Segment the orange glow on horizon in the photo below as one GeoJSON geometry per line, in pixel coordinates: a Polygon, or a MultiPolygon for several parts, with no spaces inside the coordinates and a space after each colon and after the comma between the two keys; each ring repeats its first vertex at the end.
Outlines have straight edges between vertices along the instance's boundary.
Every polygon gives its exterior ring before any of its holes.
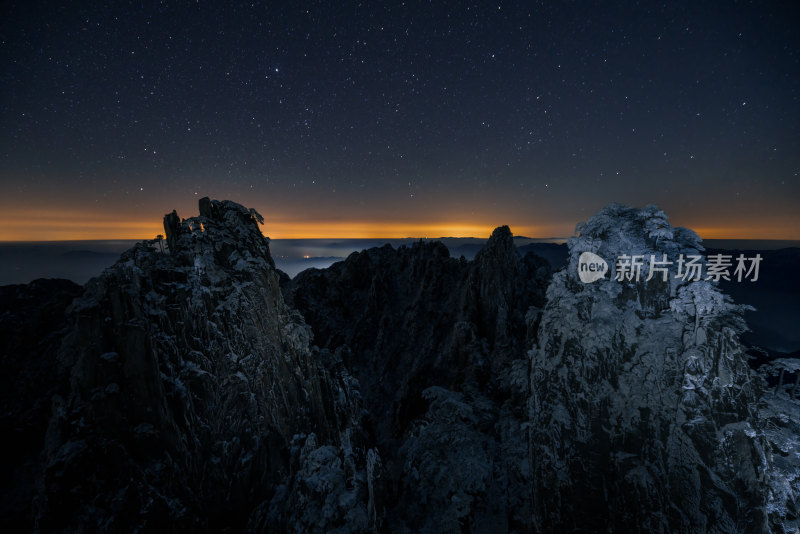
{"type": "MultiPolygon", "coordinates": [[[[274,239],[285,239],[372,238],[377,239],[453,237],[488,237],[497,225],[468,222],[398,222],[378,221],[374,222],[364,221],[321,221],[300,222],[268,223],[261,228],[263,233],[274,239]]],[[[528,235],[538,230],[531,225],[527,228],[510,226],[516,235],[528,235]]]]}
{"type": "MultiPolygon", "coordinates": [[[[265,222],[261,229],[264,235],[274,239],[352,239],[365,238],[376,239],[462,237],[488,238],[494,228],[507,223],[515,235],[540,238],[566,238],[572,235],[575,224],[559,221],[543,224],[515,224],[514,220],[490,222],[440,221],[293,220],[276,217],[265,222]]],[[[114,240],[138,240],[151,239],[164,232],[160,217],[143,216],[148,220],[134,219],[122,219],[118,216],[74,211],[44,211],[36,213],[16,211],[5,211],[0,219],[0,241],[10,242],[29,241],[114,240]]],[[[683,220],[677,225],[690,227],[704,239],[759,239],[798,240],[797,224],[785,224],[777,220],[764,221],[761,225],[742,226],[740,221],[735,225],[715,225],[691,224],[699,222],[683,220]]]]}
{"type": "MultiPolygon", "coordinates": [[[[431,223],[413,222],[323,221],[304,222],[286,221],[280,222],[268,221],[260,228],[263,234],[273,239],[353,239],[364,238],[385,239],[427,237],[488,237],[496,226],[491,224],[452,222],[435,222],[431,223]]],[[[0,241],[56,241],[89,240],[138,240],[151,239],[165,231],[159,223],[145,223],[138,221],[99,221],[63,220],[56,224],[47,220],[24,221],[16,220],[0,220],[0,241]]],[[[532,226],[524,227],[511,225],[512,231],[517,235],[529,236],[540,233],[540,229],[532,226]]]]}
{"type": "Polygon", "coordinates": [[[700,221],[688,219],[682,219],[678,221],[670,221],[675,225],[693,229],[702,239],[741,239],[764,240],[800,240],[800,224],[796,217],[782,217],[775,215],[770,216],[760,217],[743,224],[741,219],[735,219],[728,221],[714,220],[711,225],[707,220],[700,221]]]}
{"type": "Polygon", "coordinates": [[[697,227],[692,229],[703,239],[726,239],[779,240],[798,240],[799,236],[796,234],[790,234],[786,228],[764,227],[751,226],[747,227],[729,226],[731,227],[697,227]]]}

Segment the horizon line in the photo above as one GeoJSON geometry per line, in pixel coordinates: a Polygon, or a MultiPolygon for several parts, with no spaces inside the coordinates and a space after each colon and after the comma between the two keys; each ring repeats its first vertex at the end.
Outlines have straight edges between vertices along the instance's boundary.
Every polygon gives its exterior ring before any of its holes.
{"type": "MultiPolygon", "coordinates": [[[[264,235],[271,241],[314,240],[413,240],[450,239],[473,239],[488,240],[490,236],[483,237],[477,236],[414,236],[394,237],[390,236],[362,237],[334,236],[310,237],[272,237],[264,235]]],[[[110,241],[119,241],[136,242],[151,241],[155,238],[97,238],[75,239],[39,239],[17,240],[7,240],[0,239],[0,244],[25,243],[56,243],[110,241]]],[[[513,235],[513,239],[526,239],[540,241],[549,241],[554,240],[563,241],[567,241],[570,237],[534,237],[513,235]]]]}
{"type": "MultiPolygon", "coordinates": [[[[336,236],[288,237],[272,237],[264,235],[271,241],[314,240],[422,240],[451,239],[473,239],[486,240],[490,237],[470,236],[414,236],[394,237],[390,236],[360,237],[336,236]]],[[[41,243],[68,243],[91,242],[104,242],[117,241],[134,242],[153,241],[155,237],[143,238],[120,237],[115,238],[51,239],[0,239],[0,244],[41,243]]],[[[800,243],[800,238],[765,238],[743,237],[714,237],[704,238],[700,236],[702,241],[761,241],[784,242],[795,242],[800,243]]],[[[567,241],[569,237],[552,236],[548,237],[533,237],[521,235],[513,235],[513,239],[525,239],[537,241],[567,241]]]]}
{"type": "MultiPolygon", "coordinates": [[[[501,226],[508,226],[514,235],[531,239],[567,239],[575,233],[576,224],[561,220],[533,221],[510,215],[498,217],[492,222],[487,222],[485,218],[468,220],[461,216],[430,220],[298,220],[282,218],[268,220],[259,228],[262,234],[271,239],[404,239],[489,238],[495,229],[501,226]]],[[[156,217],[147,221],[66,210],[39,213],[34,219],[30,213],[17,213],[13,209],[0,218],[0,242],[44,242],[100,240],[122,240],[139,241],[152,239],[165,233],[163,226],[156,217]]],[[[774,221],[761,221],[744,224],[740,221],[714,224],[691,218],[671,218],[672,226],[688,228],[704,239],[800,240],[795,224],[778,224],[774,221]]]]}

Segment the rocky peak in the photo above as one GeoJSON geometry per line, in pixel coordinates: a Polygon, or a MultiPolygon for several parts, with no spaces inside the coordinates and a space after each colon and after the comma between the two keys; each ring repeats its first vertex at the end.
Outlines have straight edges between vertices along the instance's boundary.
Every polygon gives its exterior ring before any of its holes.
{"type": "Polygon", "coordinates": [[[649,265],[643,267],[640,280],[616,280],[616,258],[625,255],[665,255],[674,262],[680,254],[696,254],[702,250],[698,237],[689,230],[670,226],[665,214],[652,205],[643,210],[612,204],[575,229],[578,235],[569,240],[569,267],[555,274],[548,289],[538,339],[531,353],[531,458],[534,471],[536,525],[541,530],[606,530],[761,532],[767,529],[765,472],[767,468],[762,427],[756,408],[759,391],[737,336],[743,326],[740,307],[733,304],[710,281],[677,278],[677,264],[670,265],[666,282],[659,275],[648,282],[649,265]],[[611,274],[592,283],[583,283],[578,276],[578,261],[583,252],[591,252],[607,261],[611,274]]]}
{"type": "Polygon", "coordinates": [[[59,359],[72,369],[69,394],[57,397],[45,448],[45,466],[38,522],[43,531],[84,530],[216,531],[273,528],[285,531],[329,531],[346,523],[356,532],[377,529],[382,515],[375,504],[373,480],[380,477],[380,457],[365,444],[361,430],[361,411],[357,386],[336,355],[311,351],[311,333],[299,314],[284,304],[266,238],[259,232],[260,215],[232,202],[201,199],[201,215],[180,221],[175,211],[164,218],[170,249],[164,254],[155,241],[139,243],[90,284],[71,309],[72,330],[60,346],[59,359]]]}
{"type": "Polygon", "coordinates": [[[495,229],[486,244],[476,255],[473,261],[474,269],[482,279],[487,280],[493,278],[511,280],[518,273],[519,263],[519,255],[514,244],[513,236],[508,226],[502,226],[495,229]]]}
{"type": "Polygon", "coordinates": [[[395,531],[485,531],[491,524],[502,530],[529,529],[531,519],[525,493],[512,489],[522,487],[527,459],[524,431],[528,367],[526,351],[530,344],[530,310],[543,305],[543,290],[551,273],[545,261],[531,254],[519,257],[509,227],[499,227],[472,262],[451,258],[446,247],[440,242],[421,242],[397,249],[387,246],[358,252],[324,270],[311,269],[299,274],[287,287],[287,299],[302,312],[315,334],[315,342],[332,351],[339,350],[359,381],[368,414],[366,419],[387,466],[388,488],[395,488],[384,496],[389,512],[387,521],[395,531]]]}
{"type": "Polygon", "coordinates": [[[513,254],[515,250],[513,239],[513,235],[510,229],[507,225],[502,225],[494,229],[488,241],[478,254],[489,255],[496,255],[501,254],[506,255],[513,254]]]}
{"type": "Polygon", "coordinates": [[[601,210],[588,221],[576,226],[576,236],[571,237],[568,242],[569,255],[566,275],[570,290],[594,295],[605,294],[614,294],[615,298],[638,301],[637,308],[640,314],[656,314],[669,306],[669,301],[686,282],[678,276],[678,260],[681,255],[685,258],[702,254],[703,250],[699,237],[690,229],[671,226],[665,213],[653,205],[638,209],[612,203],[601,210]],[[608,273],[594,284],[580,282],[578,262],[584,252],[592,252],[608,263],[608,273]],[[630,258],[640,255],[643,259],[638,278],[620,283],[615,280],[618,274],[618,259],[630,258]],[[650,281],[650,256],[657,262],[665,258],[669,262],[666,283],[662,272],[656,270],[650,281]]]}
{"type": "Polygon", "coordinates": [[[262,259],[274,269],[274,263],[269,250],[269,239],[260,232],[259,224],[263,224],[263,218],[257,211],[228,200],[218,201],[204,197],[199,200],[199,216],[181,220],[175,210],[164,216],[164,225],[169,250],[173,256],[181,256],[183,260],[198,261],[198,268],[207,263],[217,262],[229,266],[239,265],[240,270],[250,265],[252,267],[262,259]]]}
{"type": "Polygon", "coordinates": [[[536,298],[535,292],[541,290],[532,280],[542,281],[549,278],[550,270],[542,259],[534,254],[520,256],[514,243],[513,235],[508,226],[500,226],[494,230],[486,245],[476,254],[469,273],[468,290],[468,298],[477,315],[474,320],[480,334],[500,346],[513,345],[515,341],[525,339],[526,335],[509,330],[525,324],[525,317],[531,305],[540,300],[536,298]]]}

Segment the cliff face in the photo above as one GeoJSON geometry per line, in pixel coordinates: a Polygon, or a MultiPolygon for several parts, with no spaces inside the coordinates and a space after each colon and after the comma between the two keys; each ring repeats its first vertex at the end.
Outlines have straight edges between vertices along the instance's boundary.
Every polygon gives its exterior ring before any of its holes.
{"type": "Polygon", "coordinates": [[[676,277],[679,254],[698,254],[701,249],[697,236],[687,229],[670,227],[663,213],[654,208],[639,210],[611,204],[577,229],[579,236],[569,239],[569,266],[555,275],[547,293],[548,302],[542,317],[538,341],[531,353],[531,461],[534,468],[535,520],[539,530],[596,530],[666,532],[762,532],[767,530],[767,444],[758,414],[759,388],[737,336],[743,327],[739,310],[708,281],[685,281],[676,277]],[[666,283],[659,272],[648,283],[649,266],[644,267],[641,280],[616,281],[616,259],[623,255],[664,256],[673,261],[666,283]],[[607,260],[611,274],[591,284],[578,280],[578,257],[588,250],[607,260]]]}
{"type": "Polygon", "coordinates": [[[59,352],[60,363],[72,369],[70,394],[57,398],[47,439],[44,481],[39,507],[39,524],[43,531],[68,529],[137,531],[210,531],[281,528],[292,531],[366,531],[377,527],[380,519],[372,499],[372,480],[380,475],[380,457],[363,446],[359,424],[360,406],[354,381],[334,355],[313,353],[309,347],[311,333],[299,315],[284,304],[266,238],[258,231],[259,214],[232,202],[201,200],[200,216],[182,221],[173,213],[165,218],[169,249],[163,252],[157,242],[141,243],[124,254],[118,263],[89,283],[84,294],[72,307],[74,326],[59,352]]]}
{"type": "Polygon", "coordinates": [[[508,227],[499,227],[472,263],[451,258],[445,246],[435,241],[396,249],[386,246],[357,253],[325,270],[306,270],[287,286],[287,299],[300,310],[315,333],[315,344],[346,354],[345,362],[359,381],[368,412],[366,422],[386,462],[390,491],[386,496],[392,530],[448,532],[464,528],[479,531],[525,528],[530,522],[527,486],[527,457],[524,431],[528,365],[526,353],[537,315],[529,311],[543,305],[543,292],[551,272],[543,260],[533,255],[519,256],[508,227]]]}

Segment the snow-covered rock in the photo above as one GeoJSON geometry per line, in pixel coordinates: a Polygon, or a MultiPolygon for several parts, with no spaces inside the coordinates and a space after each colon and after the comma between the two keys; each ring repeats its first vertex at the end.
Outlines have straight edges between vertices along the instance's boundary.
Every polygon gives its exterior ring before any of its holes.
{"type": "Polygon", "coordinates": [[[739,308],[708,280],[685,280],[678,276],[678,257],[702,254],[699,238],[690,230],[670,226],[664,213],[652,206],[640,210],[612,203],[576,229],[577,235],[569,240],[569,265],[553,276],[536,344],[531,351],[530,439],[536,528],[541,531],[710,532],[766,532],[769,460],[762,420],[758,413],[759,383],[748,366],[738,335],[743,327],[739,308]],[[646,261],[639,281],[617,276],[617,258],[625,255],[674,259],[665,282],[661,271],[647,281],[650,266],[646,261]],[[607,260],[611,275],[593,283],[582,283],[578,275],[578,259],[587,250],[607,260]]]}

